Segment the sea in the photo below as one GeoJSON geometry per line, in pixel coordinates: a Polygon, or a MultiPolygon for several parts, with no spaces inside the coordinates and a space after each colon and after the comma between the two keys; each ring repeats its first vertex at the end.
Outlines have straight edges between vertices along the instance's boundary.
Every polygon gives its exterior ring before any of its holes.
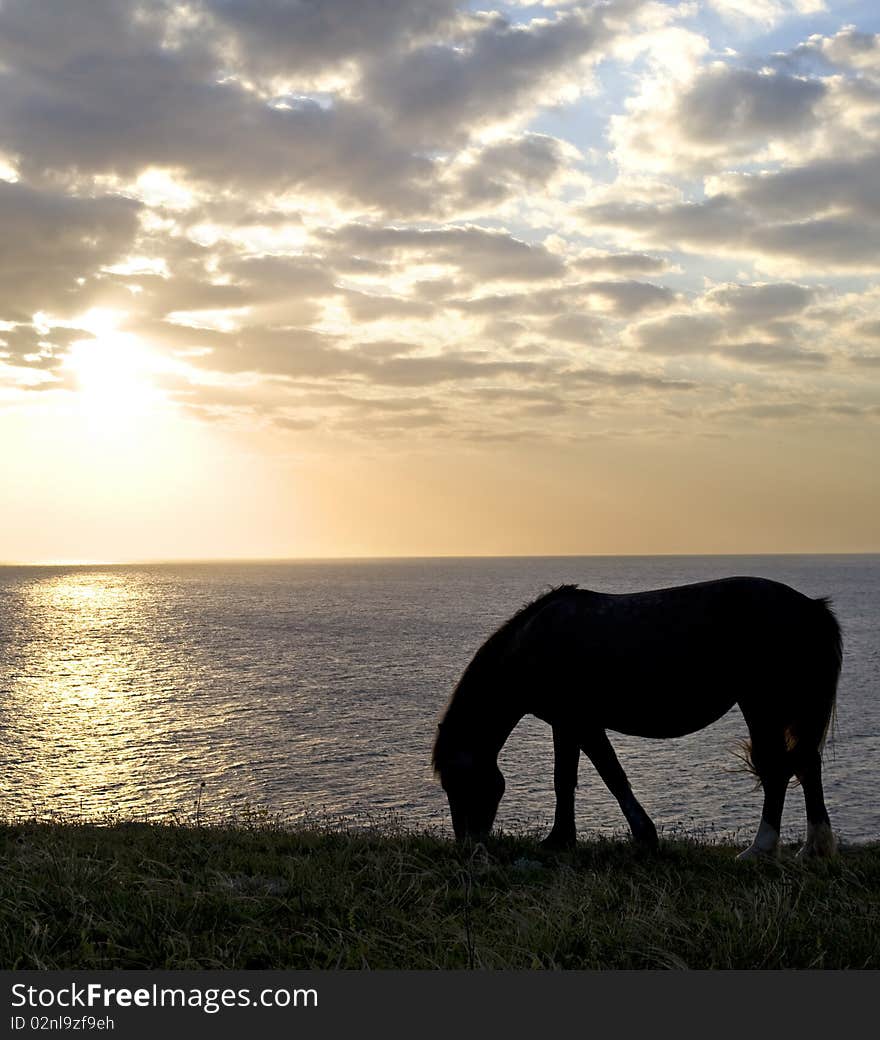
{"type": "MultiPolygon", "coordinates": [[[[780,555],[462,558],[24,567],[0,567],[0,818],[160,820],[209,823],[231,818],[451,830],[447,803],[429,763],[435,727],[456,681],[481,643],[519,607],[562,582],[604,592],[628,592],[736,575],[755,575],[782,581],[811,596],[830,596],[843,629],[845,647],[835,732],[826,752],[825,789],[833,824],[843,842],[880,841],[880,555],[780,555]]],[[[637,795],[664,834],[749,842],[760,817],[761,795],[733,752],[746,731],[737,707],[711,727],[680,739],[656,740],[609,734],[637,795]]],[[[496,825],[509,832],[541,832],[553,822],[552,741],[549,726],[529,716],[513,732],[498,760],[508,783],[496,825]]],[[[577,825],[583,837],[626,833],[618,805],[583,757],[577,797],[577,825]]],[[[792,841],[803,832],[803,802],[798,788],[790,788],[782,829],[792,841]]]]}

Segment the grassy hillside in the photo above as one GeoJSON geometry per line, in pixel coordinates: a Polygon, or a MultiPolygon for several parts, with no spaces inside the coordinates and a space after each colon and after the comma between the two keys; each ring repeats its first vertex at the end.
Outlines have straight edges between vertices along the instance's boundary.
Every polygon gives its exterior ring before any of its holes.
{"type": "Polygon", "coordinates": [[[518,968],[533,969],[672,968],[880,968],[880,845],[850,847],[829,863],[801,865],[787,848],[781,863],[738,863],[730,846],[683,841],[665,842],[659,855],[646,854],[624,842],[586,841],[570,854],[546,854],[528,837],[500,837],[486,848],[462,849],[434,834],[396,830],[334,830],[316,825],[290,830],[264,822],[204,827],[134,823],[88,824],[32,822],[0,824],[0,968],[410,968],[518,968]]]}

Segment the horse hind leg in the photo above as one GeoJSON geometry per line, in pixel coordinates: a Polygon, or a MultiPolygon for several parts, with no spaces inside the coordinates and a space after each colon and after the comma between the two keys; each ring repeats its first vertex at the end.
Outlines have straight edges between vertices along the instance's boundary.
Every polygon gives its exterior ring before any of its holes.
{"type": "Polygon", "coordinates": [[[779,858],[779,843],[782,813],[786,791],[790,777],[783,774],[766,774],[760,778],[765,795],[761,819],[756,836],[751,846],[740,853],[737,858],[741,860],[759,858],[779,858]]]}
{"type": "Polygon", "coordinates": [[[779,856],[779,841],[784,803],[788,784],[793,772],[786,749],[784,732],[781,726],[774,732],[765,732],[762,728],[750,724],[751,742],[750,759],[763,787],[764,797],[761,819],[756,836],[751,846],[739,854],[738,859],[775,858],[779,856]]]}
{"type": "Polygon", "coordinates": [[[823,858],[833,856],[837,848],[837,843],[832,830],[824,799],[821,770],[821,754],[817,749],[804,754],[796,767],[796,774],[801,784],[804,795],[807,820],[807,830],[806,841],[798,854],[799,858],[823,858]]]}

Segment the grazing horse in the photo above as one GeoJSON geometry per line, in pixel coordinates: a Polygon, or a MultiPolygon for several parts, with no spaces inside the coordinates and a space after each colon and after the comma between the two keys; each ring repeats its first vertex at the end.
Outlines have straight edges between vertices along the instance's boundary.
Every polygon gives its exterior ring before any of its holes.
{"type": "Polygon", "coordinates": [[[636,841],[652,846],[658,844],[655,826],[634,795],[605,730],[652,738],[673,738],[703,729],[738,704],[747,724],[746,760],[763,785],[763,813],[754,843],[739,858],[777,855],[784,798],[793,775],[803,786],[808,832],[800,856],[831,856],[836,847],[824,801],[821,772],[822,749],[834,711],[842,651],[840,629],[826,599],[813,600],[783,584],[756,577],[734,577],[670,588],[627,594],[605,594],[564,584],[522,608],[480,647],[455,688],[437,732],[431,761],[448,797],[456,837],[479,839],[489,835],[505,785],[496,757],[515,726],[528,713],[552,726],[554,753],[555,820],[545,846],[571,846],[576,840],[574,800],[580,751],[584,752],[617,800],[636,841]]]}

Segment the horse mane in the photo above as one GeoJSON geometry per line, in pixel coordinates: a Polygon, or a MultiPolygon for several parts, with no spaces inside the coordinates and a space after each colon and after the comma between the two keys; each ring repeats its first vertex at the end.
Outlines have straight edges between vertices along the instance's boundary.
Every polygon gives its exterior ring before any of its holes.
{"type": "Polygon", "coordinates": [[[450,713],[455,717],[455,708],[461,707],[464,691],[471,687],[474,679],[489,670],[501,660],[510,648],[526,623],[550,603],[577,590],[578,586],[574,584],[563,584],[552,589],[526,604],[496,630],[477,651],[456,685],[439,724],[432,751],[431,762],[435,775],[447,761],[450,748],[449,733],[450,713]]]}

